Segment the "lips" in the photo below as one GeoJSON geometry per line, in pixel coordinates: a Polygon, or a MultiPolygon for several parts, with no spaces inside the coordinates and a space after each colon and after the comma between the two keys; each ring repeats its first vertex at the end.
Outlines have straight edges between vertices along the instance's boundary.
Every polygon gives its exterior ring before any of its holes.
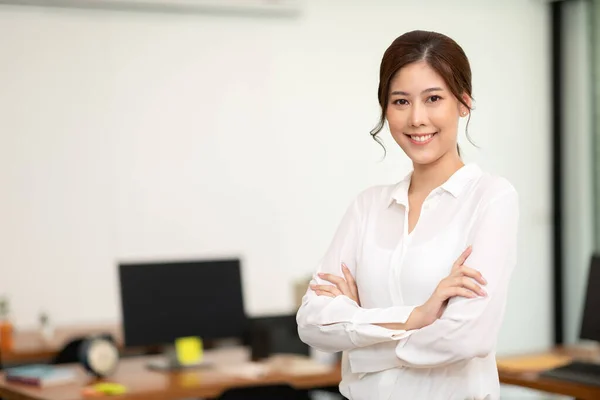
{"type": "Polygon", "coordinates": [[[433,132],[435,133],[419,134],[406,134],[406,135],[413,144],[420,145],[424,145],[432,141],[437,133],[438,132],[433,132]]]}

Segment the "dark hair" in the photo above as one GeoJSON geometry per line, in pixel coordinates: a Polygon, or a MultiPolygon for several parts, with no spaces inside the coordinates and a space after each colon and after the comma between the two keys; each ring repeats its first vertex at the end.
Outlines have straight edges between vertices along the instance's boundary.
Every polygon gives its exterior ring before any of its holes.
{"type": "MultiPolygon", "coordinates": [[[[472,142],[468,133],[468,125],[471,115],[471,109],[461,96],[465,93],[472,98],[472,79],[469,61],[463,49],[452,39],[440,33],[416,30],[406,33],[395,39],[385,52],[381,62],[378,92],[378,99],[382,110],[380,120],[376,126],[370,133],[375,141],[379,143],[385,151],[385,146],[377,135],[382,129],[385,123],[386,110],[389,99],[389,87],[394,76],[402,67],[415,62],[424,61],[442,77],[452,93],[462,105],[469,109],[469,114],[466,131],[467,138],[472,142]]],[[[460,156],[460,150],[457,146],[460,156]]]]}

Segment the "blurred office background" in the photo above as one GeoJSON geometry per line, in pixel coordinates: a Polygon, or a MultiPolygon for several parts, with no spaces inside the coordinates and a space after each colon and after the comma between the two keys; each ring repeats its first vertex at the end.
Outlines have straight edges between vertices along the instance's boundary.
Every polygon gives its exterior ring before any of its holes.
{"type": "MultiPolygon", "coordinates": [[[[246,7],[230,9],[208,7],[189,11],[165,7],[143,9],[114,6],[94,8],[0,5],[0,174],[2,185],[0,203],[0,295],[8,296],[16,329],[35,328],[40,312],[47,312],[55,326],[117,321],[121,318],[116,264],[120,261],[241,257],[245,311],[254,316],[295,312],[294,284],[312,274],[348,204],[357,193],[370,185],[398,181],[411,166],[386,131],[387,158],[368,133],[378,119],[377,91],[379,62],[387,46],[399,35],[412,29],[435,30],[451,36],[463,47],[471,61],[476,107],[468,130],[479,149],[468,143],[461,125],[460,140],[465,160],[508,178],[519,192],[521,201],[519,264],[514,274],[497,352],[507,354],[545,350],[559,341],[577,343],[588,267],[592,253],[600,248],[600,142],[593,136],[600,121],[595,100],[600,92],[596,71],[600,63],[600,1],[562,1],[562,23],[553,20],[552,2],[537,0],[376,1],[300,0],[280,9],[246,7]],[[557,28],[562,42],[561,81],[556,81],[553,57],[557,28]],[[556,82],[561,82],[561,118],[556,119],[556,82]],[[556,121],[561,125],[560,148],[556,149],[556,121]]],[[[543,396],[520,390],[515,396],[543,396]]]]}

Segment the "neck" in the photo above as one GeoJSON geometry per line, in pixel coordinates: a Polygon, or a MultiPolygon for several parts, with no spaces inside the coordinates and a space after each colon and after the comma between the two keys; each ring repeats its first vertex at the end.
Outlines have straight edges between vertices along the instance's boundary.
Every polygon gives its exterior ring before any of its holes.
{"type": "Polygon", "coordinates": [[[425,196],[448,180],[457,170],[464,166],[463,162],[457,154],[448,153],[432,163],[428,164],[419,164],[413,163],[414,170],[411,179],[409,193],[419,193],[425,195],[425,196]]]}

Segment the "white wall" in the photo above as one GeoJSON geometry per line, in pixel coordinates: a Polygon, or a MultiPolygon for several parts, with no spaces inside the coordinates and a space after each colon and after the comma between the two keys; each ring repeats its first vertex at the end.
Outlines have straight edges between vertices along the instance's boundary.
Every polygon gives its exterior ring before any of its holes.
{"type": "Polygon", "coordinates": [[[549,27],[546,3],[534,1],[434,1],[421,6],[409,1],[307,1],[299,18],[260,18],[80,10],[0,7],[0,133],[0,174],[3,192],[0,205],[0,291],[9,294],[18,326],[34,325],[37,312],[47,309],[57,323],[114,320],[120,318],[115,263],[123,259],[178,258],[238,254],[243,256],[247,310],[254,315],[293,309],[291,280],[311,273],[324,251],[341,216],[353,196],[368,185],[398,180],[410,165],[386,134],[388,158],[380,163],[381,151],[367,133],[379,117],[376,98],[378,67],[384,50],[397,35],[414,28],[444,31],[461,43],[471,59],[477,108],[469,129],[481,151],[462,143],[466,158],[510,179],[521,194],[520,262],[514,278],[499,350],[508,352],[550,345],[550,232],[549,27]]]}

